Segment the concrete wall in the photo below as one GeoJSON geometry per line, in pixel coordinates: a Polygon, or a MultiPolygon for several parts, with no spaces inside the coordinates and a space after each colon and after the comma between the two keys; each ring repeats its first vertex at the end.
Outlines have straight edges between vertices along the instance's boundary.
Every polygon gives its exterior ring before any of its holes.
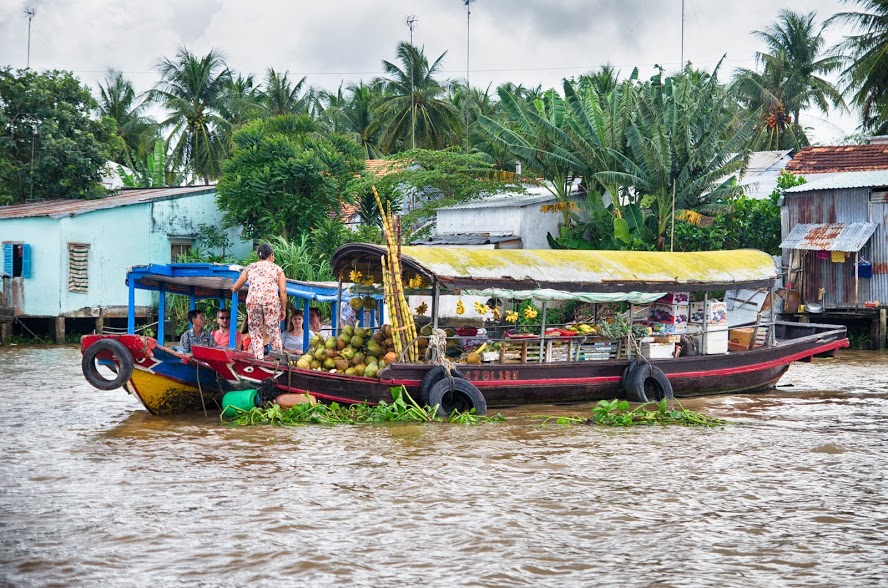
{"type": "MultiPolygon", "coordinates": [[[[170,262],[170,238],[186,238],[199,240],[198,224],[221,226],[222,216],[216,205],[214,192],[192,196],[99,210],[60,219],[44,217],[9,219],[0,220],[0,242],[18,241],[31,245],[31,276],[12,280],[13,301],[19,316],[95,316],[100,308],[116,307],[117,314],[128,305],[128,289],[125,284],[126,272],[131,266],[170,262]],[[68,243],[89,243],[88,268],[88,292],[82,293],[68,291],[68,243]]],[[[228,234],[234,248],[230,253],[237,259],[246,257],[252,249],[252,242],[241,240],[238,229],[228,229],[228,234]]],[[[149,306],[155,303],[150,292],[136,290],[136,306],[149,306]]]]}
{"type": "Polygon", "coordinates": [[[22,242],[31,246],[31,270],[29,278],[15,278],[10,281],[11,292],[5,294],[11,297],[13,306],[19,315],[27,313],[37,316],[58,316],[60,307],[59,296],[60,271],[62,260],[59,253],[60,229],[59,223],[48,218],[26,218],[22,219],[0,219],[0,242],[22,242]]]}
{"type": "MultiPolygon", "coordinates": [[[[221,228],[224,215],[216,206],[215,192],[193,196],[154,202],[150,214],[149,256],[154,263],[166,263],[170,261],[170,238],[186,238],[199,240],[199,225],[204,224],[221,228]]],[[[252,242],[242,240],[238,229],[230,228],[226,230],[232,249],[229,253],[236,259],[246,258],[252,250],[252,242]]],[[[201,246],[200,242],[195,244],[201,246]]]]}
{"type": "MultiPolygon", "coordinates": [[[[128,302],[128,290],[124,282],[126,273],[129,267],[151,261],[146,254],[146,244],[149,234],[148,210],[151,204],[137,204],[128,206],[95,211],[59,220],[62,230],[60,249],[61,265],[59,274],[61,279],[57,293],[61,302],[61,314],[73,314],[86,309],[114,306],[126,306],[128,302]],[[67,243],[86,243],[90,245],[88,260],[88,293],[70,292],[67,287],[69,274],[67,251],[67,243]]],[[[151,293],[137,291],[136,304],[144,306],[151,304],[151,293]]]]}
{"type": "Polygon", "coordinates": [[[440,209],[437,214],[437,234],[471,233],[512,234],[521,236],[523,249],[549,249],[546,233],[558,236],[558,225],[562,218],[560,212],[540,212],[541,203],[524,206],[512,206],[476,208],[440,209]]]}

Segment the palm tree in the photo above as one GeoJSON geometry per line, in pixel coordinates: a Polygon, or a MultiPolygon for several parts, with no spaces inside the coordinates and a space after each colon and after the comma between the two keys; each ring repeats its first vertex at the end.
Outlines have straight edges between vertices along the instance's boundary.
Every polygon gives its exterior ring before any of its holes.
{"type": "Polygon", "coordinates": [[[263,101],[270,116],[277,116],[289,114],[311,114],[314,97],[314,89],[306,86],[306,79],[304,75],[294,86],[288,77],[289,71],[279,74],[273,68],[268,68],[266,78],[266,86],[263,92],[263,101]]]}
{"type": "Polygon", "coordinates": [[[397,56],[403,67],[399,67],[388,61],[383,61],[384,70],[388,77],[374,80],[382,85],[386,94],[379,104],[380,115],[385,119],[382,141],[383,148],[390,152],[400,147],[438,149],[443,148],[453,143],[460,123],[460,113],[445,99],[446,87],[434,78],[439,71],[446,52],[441,54],[430,66],[422,50],[402,41],[397,48],[397,56]]]}
{"type": "Polygon", "coordinates": [[[261,87],[255,83],[253,75],[249,74],[245,76],[238,74],[233,76],[226,85],[220,108],[221,113],[230,124],[233,130],[250,120],[254,119],[266,114],[267,110],[263,104],[261,87]]]}
{"type": "Polygon", "coordinates": [[[148,94],[150,99],[161,104],[168,112],[168,116],[161,124],[172,129],[169,141],[173,146],[173,157],[206,183],[221,176],[221,163],[227,155],[227,139],[230,124],[221,113],[226,90],[231,82],[232,75],[219,51],[211,50],[201,58],[182,46],[173,60],[162,58],[157,67],[162,78],[148,94]]]}
{"type": "Polygon", "coordinates": [[[825,114],[830,106],[845,107],[841,92],[831,83],[822,77],[841,69],[842,58],[832,53],[824,53],[825,42],[823,35],[825,24],[818,27],[815,23],[816,13],[801,14],[790,10],[781,10],[776,21],[761,31],[752,32],[766,44],[767,52],[757,52],[756,57],[763,70],[757,78],[750,70],[741,69],[735,79],[739,82],[740,93],[752,108],[763,106],[767,108],[765,116],[770,123],[772,116],[779,117],[781,110],[792,117],[792,126],[794,134],[801,139],[804,135],[800,122],[800,112],[813,106],[825,114]],[[758,97],[748,93],[757,86],[759,93],[758,97]]]}
{"type": "Polygon", "coordinates": [[[145,115],[146,103],[138,99],[131,82],[123,77],[122,73],[110,68],[105,76],[104,85],[99,83],[99,95],[97,111],[99,116],[112,118],[116,123],[118,136],[122,139],[123,148],[116,158],[116,162],[134,168],[133,161],[144,161],[154,146],[154,141],[159,134],[155,121],[145,115]]]}
{"type": "Polygon", "coordinates": [[[845,92],[852,95],[851,101],[860,109],[861,129],[879,134],[888,132],[888,72],[888,3],[884,0],[854,0],[861,6],[862,11],[837,13],[826,21],[828,25],[836,22],[852,25],[853,34],[849,36],[835,48],[841,53],[850,56],[850,62],[842,74],[842,80],[847,84],[845,92]]]}

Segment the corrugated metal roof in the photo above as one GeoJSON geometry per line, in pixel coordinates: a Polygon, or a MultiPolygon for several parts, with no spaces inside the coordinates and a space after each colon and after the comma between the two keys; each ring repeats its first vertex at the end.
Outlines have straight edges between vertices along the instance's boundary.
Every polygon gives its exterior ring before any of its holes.
{"type": "MultiPolygon", "coordinates": [[[[445,288],[482,290],[488,287],[525,290],[543,288],[573,292],[658,292],[680,290],[722,290],[737,287],[768,287],[776,282],[776,267],[771,257],[762,251],[746,250],[672,253],[664,252],[564,250],[478,249],[417,246],[401,248],[403,268],[422,276],[429,282],[436,280],[445,288]]],[[[333,256],[332,263],[335,275],[347,275],[351,269],[358,268],[375,278],[381,273],[381,257],[386,250],[378,245],[356,244],[343,245],[333,256]]]]}
{"type": "Polygon", "coordinates": [[[787,193],[794,193],[821,190],[842,189],[888,186],[888,170],[877,170],[873,171],[860,171],[854,172],[836,173],[826,177],[816,179],[795,187],[786,190],[787,193]]]}
{"type": "Polygon", "coordinates": [[[779,247],[783,249],[818,250],[855,252],[860,250],[870,238],[875,231],[878,225],[874,223],[861,222],[852,223],[797,224],[779,247]]]}
{"type": "Polygon", "coordinates": [[[459,234],[435,234],[422,241],[416,241],[410,244],[415,245],[483,245],[494,244],[511,241],[521,241],[521,237],[516,235],[495,235],[480,233],[463,233],[459,234]]]}
{"type": "Polygon", "coordinates": [[[49,217],[55,219],[87,213],[92,211],[177,198],[205,193],[215,192],[215,186],[190,186],[150,189],[126,190],[117,195],[91,200],[62,199],[15,205],[0,206],[0,219],[39,217],[49,217]]]}
{"type": "Polygon", "coordinates": [[[757,151],[750,154],[746,173],[744,177],[748,175],[756,175],[767,170],[791,152],[791,150],[777,150],[773,151],[757,151]]]}
{"type": "MultiPolygon", "coordinates": [[[[527,193],[522,194],[512,193],[502,193],[484,197],[484,198],[438,209],[443,211],[450,210],[458,210],[488,208],[513,207],[521,207],[544,203],[556,200],[555,196],[547,189],[543,186],[533,186],[526,189],[527,193]]],[[[570,195],[573,200],[586,195],[577,191],[570,195]]]]}

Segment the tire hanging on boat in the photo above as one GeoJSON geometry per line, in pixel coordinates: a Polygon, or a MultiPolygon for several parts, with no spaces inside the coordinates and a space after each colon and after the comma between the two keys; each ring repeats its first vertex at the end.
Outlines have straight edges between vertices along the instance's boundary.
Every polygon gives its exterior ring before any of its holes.
{"type": "MultiPolygon", "coordinates": [[[[436,365],[429,370],[423,378],[420,387],[418,400],[421,405],[428,406],[434,406],[428,402],[431,390],[434,385],[442,379],[449,379],[447,368],[442,365],[436,365]]],[[[465,377],[457,368],[452,368],[449,373],[451,377],[456,378],[465,379],[465,377]]]]}
{"type": "Polygon", "coordinates": [[[631,402],[638,402],[642,403],[667,399],[674,397],[672,386],[668,379],[660,368],[649,363],[636,361],[629,365],[624,373],[622,385],[623,391],[623,398],[631,402]]]}
{"type": "Polygon", "coordinates": [[[115,339],[100,339],[91,345],[84,351],[81,363],[83,375],[90,384],[96,388],[107,391],[121,387],[132,375],[134,368],[134,362],[130,352],[123,343],[115,339]],[[116,377],[110,380],[103,377],[96,364],[96,360],[99,354],[104,352],[111,355],[112,359],[116,359],[118,368],[116,377]]]}
{"type": "Polygon", "coordinates": [[[433,385],[429,393],[427,405],[432,406],[438,405],[436,416],[446,418],[455,410],[459,412],[467,412],[474,408],[476,414],[480,416],[486,415],[487,411],[486,401],[480,391],[471,383],[467,380],[459,378],[449,378],[445,377],[433,385]]]}

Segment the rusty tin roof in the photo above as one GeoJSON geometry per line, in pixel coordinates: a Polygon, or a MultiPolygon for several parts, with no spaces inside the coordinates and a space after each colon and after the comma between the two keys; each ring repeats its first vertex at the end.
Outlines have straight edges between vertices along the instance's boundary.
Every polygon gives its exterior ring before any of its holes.
{"type": "Polygon", "coordinates": [[[0,219],[39,217],[46,217],[57,219],[87,213],[92,211],[178,198],[182,197],[214,192],[216,186],[190,186],[183,187],[125,190],[119,194],[98,199],[85,200],[67,199],[50,200],[24,204],[0,206],[0,219]]]}
{"type": "Polygon", "coordinates": [[[780,245],[781,249],[818,250],[855,252],[861,249],[874,233],[878,225],[874,223],[861,222],[853,223],[797,224],[780,245]]]}

